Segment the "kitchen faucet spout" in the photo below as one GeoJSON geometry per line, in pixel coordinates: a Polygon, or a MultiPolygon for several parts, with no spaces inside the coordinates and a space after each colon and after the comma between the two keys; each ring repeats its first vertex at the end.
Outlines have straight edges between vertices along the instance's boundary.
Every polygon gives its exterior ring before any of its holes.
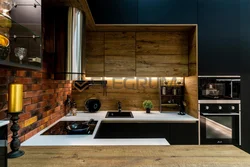
{"type": "Polygon", "coordinates": [[[118,101],[118,112],[121,112],[121,103],[122,102],[118,101]]]}

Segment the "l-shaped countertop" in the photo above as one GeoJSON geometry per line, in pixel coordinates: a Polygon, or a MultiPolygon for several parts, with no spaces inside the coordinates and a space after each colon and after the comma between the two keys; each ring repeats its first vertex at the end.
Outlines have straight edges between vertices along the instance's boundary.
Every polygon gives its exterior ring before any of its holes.
{"type": "Polygon", "coordinates": [[[178,112],[167,112],[151,111],[149,114],[144,111],[132,111],[134,118],[105,118],[107,111],[100,111],[95,113],[82,112],[78,112],[76,116],[67,115],[57,121],[48,127],[44,129],[38,133],[34,136],[27,140],[22,143],[21,146],[80,146],[111,145],[170,145],[168,141],[164,138],[142,138],[132,139],[134,138],[128,139],[96,139],[94,138],[101,123],[102,122],[156,122],[190,123],[194,123],[198,121],[198,119],[191,116],[187,114],[185,115],[179,115],[178,112]],[[91,119],[93,119],[98,121],[94,131],[92,135],[41,135],[41,134],[60,121],[87,121],[91,119]]]}

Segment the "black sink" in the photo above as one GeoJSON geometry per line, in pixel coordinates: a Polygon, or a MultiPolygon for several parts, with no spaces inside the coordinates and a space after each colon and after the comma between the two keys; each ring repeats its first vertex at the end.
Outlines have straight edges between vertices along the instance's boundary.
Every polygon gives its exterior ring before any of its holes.
{"type": "Polygon", "coordinates": [[[118,112],[108,111],[105,118],[133,118],[133,116],[132,112],[118,112]]]}

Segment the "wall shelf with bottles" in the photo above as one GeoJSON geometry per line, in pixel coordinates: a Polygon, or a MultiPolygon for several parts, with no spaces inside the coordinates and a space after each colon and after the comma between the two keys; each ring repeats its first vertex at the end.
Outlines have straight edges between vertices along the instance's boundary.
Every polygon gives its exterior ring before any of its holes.
{"type": "Polygon", "coordinates": [[[184,77],[161,77],[160,80],[159,88],[160,106],[160,111],[179,111],[180,105],[181,103],[184,99],[184,77]]]}
{"type": "Polygon", "coordinates": [[[42,66],[41,28],[41,5],[40,1],[36,0],[27,0],[29,1],[21,0],[16,0],[12,5],[12,9],[7,13],[3,13],[1,9],[1,4],[0,7],[0,65],[9,66],[19,68],[29,69],[34,70],[41,70],[42,66]],[[1,40],[1,37],[4,37],[8,39],[8,41],[1,40]]]}

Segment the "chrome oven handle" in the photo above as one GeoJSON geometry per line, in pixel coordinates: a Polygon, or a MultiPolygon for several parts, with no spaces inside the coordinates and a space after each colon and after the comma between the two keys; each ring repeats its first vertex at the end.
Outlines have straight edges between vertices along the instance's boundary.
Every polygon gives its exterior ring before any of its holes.
{"type": "Polygon", "coordinates": [[[228,116],[226,115],[230,116],[237,115],[241,115],[238,113],[201,113],[201,115],[206,116],[228,116]]]}

